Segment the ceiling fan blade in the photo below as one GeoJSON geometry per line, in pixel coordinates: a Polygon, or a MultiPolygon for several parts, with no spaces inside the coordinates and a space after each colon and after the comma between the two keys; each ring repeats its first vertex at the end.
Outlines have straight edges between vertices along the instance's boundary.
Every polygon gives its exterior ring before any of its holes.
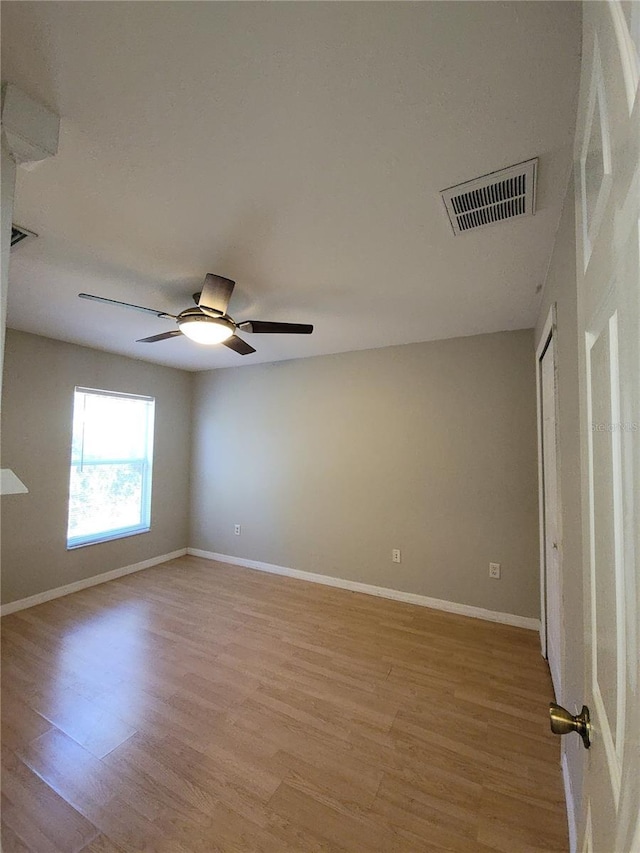
{"type": "Polygon", "coordinates": [[[235,334],[222,342],[223,345],[242,355],[250,354],[256,351],[252,346],[247,343],[235,334]]]}
{"type": "Polygon", "coordinates": [[[309,324],[301,324],[281,322],[273,322],[249,320],[238,323],[238,328],[251,333],[276,334],[311,334],[313,331],[313,325],[309,324]]]}
{"type": "Polygon", "coordinates": [[[231,295],[235,286],[235,282],[226,278],[211,273],[207,273],[198,304],[198,305],[204,312],[213,316],[226,315],[231,295]]]}
{"type": "Polygon", "coordinates": [[[165,317],[175,319],[175,315],[159,310],[124,302],[117,300],[79,292],[78,297],[104,303],[121,306],[153,314],[158,317],[165,317]]]}
{"type": "Polygon", "coordinates": [[[136,342],[143,342],[148,343],[155,342],[167,339],[181,335],[183,333],[178,329],[163,333],[137,340],[136,342]]]}

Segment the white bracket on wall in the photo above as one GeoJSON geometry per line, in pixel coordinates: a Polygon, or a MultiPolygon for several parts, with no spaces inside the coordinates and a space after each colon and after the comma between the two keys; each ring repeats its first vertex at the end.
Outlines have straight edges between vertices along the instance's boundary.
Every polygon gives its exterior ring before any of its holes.
{"type": "Polygon", "coordinates": [[[28,489],[11,469],[0,469],[0,495],[4,496],[12,494],[24,494],[28,493],[28,489]]]}

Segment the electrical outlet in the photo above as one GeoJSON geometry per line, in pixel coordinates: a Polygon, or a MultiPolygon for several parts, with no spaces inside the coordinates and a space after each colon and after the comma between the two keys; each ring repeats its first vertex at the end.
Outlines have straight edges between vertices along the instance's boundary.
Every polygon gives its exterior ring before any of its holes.
{"type": "Polygon", "coordinates": [[[234,527],[234,534],[236,535],[240,535],[241,533],[241,525],[239,524],[235,524],[234,527]]]}
{"type": "Polygon", "coordinates": [[[392,561],[395,563],[401,563],[401,554],[400,549],[393,549],[392,552],[392,561]]]}
{"type": "Polygon", "coordinates": [[[501,567],[500,563],[489,563],[489,578],[500,579],[501,575],[501,567]]]}

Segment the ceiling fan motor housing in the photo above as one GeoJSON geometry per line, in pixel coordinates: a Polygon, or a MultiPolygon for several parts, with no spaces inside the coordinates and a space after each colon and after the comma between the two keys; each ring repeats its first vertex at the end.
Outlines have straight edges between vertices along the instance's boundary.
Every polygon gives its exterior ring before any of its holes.
{"type": "Polygon", "coordinates": [[[219,343],[231,337],[235,330],[235,323],[225,317],[211,317],[206,315],[198,308],[189,308],[182,312],[177,318],[179,328],[186,336],[200,343],[219,343]]]}

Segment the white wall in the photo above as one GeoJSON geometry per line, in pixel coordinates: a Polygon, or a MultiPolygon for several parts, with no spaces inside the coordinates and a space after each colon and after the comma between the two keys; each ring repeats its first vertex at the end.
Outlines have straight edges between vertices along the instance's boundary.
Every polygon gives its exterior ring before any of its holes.
{"type": "Polygon", "coordinates": [[[192,547],[528,617],[539,617],[534,353],[531,329],[207,372],[196,375],[194,394],[194,429],[190,543],[192,547]],[[502,563],[502,580],[488,579],[488,561],[502,563]],[[391,548],[402,550],[402,564],[391,563],[391,548]],[[242,524],[241,537],[233,535],[234,523],[242,524]]]}

